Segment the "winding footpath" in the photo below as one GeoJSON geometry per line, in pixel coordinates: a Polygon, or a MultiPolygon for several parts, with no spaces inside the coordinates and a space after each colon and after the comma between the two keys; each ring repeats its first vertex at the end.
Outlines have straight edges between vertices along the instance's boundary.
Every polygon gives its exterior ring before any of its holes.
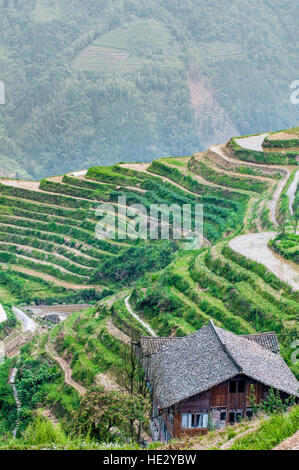
{"type": "MultiPolygon", "coordinates": [[[[274,253],[268,246],[269,241],[276,236],[276,232],[260,232],[241,235],[233,239],[229,242],[229,246],[236,252],[254,261],[261,263],[268,269],[275,274],[278,278],[292,287],[294,291],[299,291],[299,269],[292,263],[288,262],[274,253]]],[[[290,176],[290,171],[288,170],[284,179],[280,181],[269,205],[271,220],[276,228],[278,225],[276,215],[277,205],[282,191],[290,176]]],[[[262,147],[262,143],[267,134],[236,140],[240,146],[242,141],[242,147],[254,150],[258,150],[262,147]]],[[[299,170],[287,193],[290,201],[290,210],[292,207],[299,178],[299,170]]]]}
{"type": "Polygon", "coordinates": [[[0,341],[0,366],[5,360],[5,346],[3,341],[0,341]]]}
{"type": "MultiPolygon", "coordinates": [[[[277,227],[278,223],[276,216],[276,210],[278,201],[281,194],[291,174],[290,170],[286,168],[283,168],[272,165],[258,164],[247,162],[241,162],[230,157],[225,153],[223,145],[216,145],[209,148],[209,151],[217,155],[224,163],[230,167],[239,167],[242,163],[242,166],[251,167],[266,172],[278,172],[284,174],[284,178],[280,180],[275,191],[271,200],[268,205],[270,212],[270,219],[274,226],[277,227]]],[[[295,183],[290,190],[290,187],[288,193],[292,192],[295,194],[296,190],[295,183]]],[[[251,147],[259,148],[259,144],[251,144],[251,147]]],[[[244,139],[238,139],[241,140],[248,141],[250,138],[244,139]]],[[[253,137],[256,139],[257,135],[253,137]]]]}
{"type": "Polygon", "coordinates": [[[274,450],[299,450],[299,431],[297,431],[294,435],[286,439],[273,449],[274,450]]]}
{"type": "Polygon", "coordinates": [[[284,179],[279,182],[271,200],[268,205],[270,212],[270,219],[274,226],[277,227],[279,225],[276,217],[277,205],[282,192],[291,174],[289,170],[287,170],[287,174],[284,179]]]}
{"type": "Polygon", "coordinates": [[[291,216],[293,215],[293,206],[295,198],[296,191],[299,183],[299,169],[296,173],[293,181],[289,187],[287,191],[287,195],[289,199],[289,208],[291,216]]]}
{"type": "MultiPolygon", "coordinates": [[[[5,347],[3,341],[0,341],[0,364],[4,361],[5,357],[5,347]]],[[[0,305],[0,324],[5,322],[7,320],[7,316],[5,311],[1,304],[0,305]]]]}
{"type": "Polygon", "coordinates": [[[21,408],[21,403],[19,398],[17,389],[15,385],[15,380],[18,370],[17,368],[13,368],[10,375],[9,382],[12,388],[14,397],[16,403],[17,411],[17,420],[15,424],[15,426],[13,430],[13,435],[14,439],[16,437],[19,426],[19,416],[21,408]]]}
{"type": "Polygon", "coordinates": [[[148,331],[151,336],[156,337],[157,337],[156,333],[153,330],[153,329],[136,314],[133,311],[129,303],[129,300],[130,296],[127,296],[125,300],[125,305],[128,311],[143,327],[148,331]]]}
{"type": "Polygon", "coordinates": [[[57,362],[62,369],[64,373],[65,377],[65,383],[70,386],[74,388],[78,392],[80,396],[82,396],[86,394],[86,388],[77,382],[72,378],[72,369],[71,369],[69,364],[60,356],[58,354],[55,350],[53,345],[51,343],[47,343],[45,348],[47,353],[57,362]]]}

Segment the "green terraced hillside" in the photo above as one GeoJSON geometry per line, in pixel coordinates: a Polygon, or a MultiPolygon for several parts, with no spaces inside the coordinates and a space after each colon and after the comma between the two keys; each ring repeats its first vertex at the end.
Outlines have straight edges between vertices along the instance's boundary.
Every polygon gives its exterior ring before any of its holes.
{"type": "MultiPolygon", "coordinates": [[[[290,259],[298,247],[297,235],[293,235],[295,219],[290,211],[289,192],[298,170],[297,161],[293,159],[274,164],[271,159],[260,163],[238,158],[238,152],[233,154],[229,143],[191,156],[155,159],[152,163],[121,163],[111,166],[96,166],[83,171],[44,179],[40,182],[6,179],[0,181],[0,301],[8,312],[8,319],[0,328],[0,337],[5,339],[12,364],[18,367],[17,384],[24,406],[19,433],[32,424],[38,412],[40,395],[49,415],[61,421],[64,432],[70,435],[69,420],[80,408],[83,396],[95,385],[115,394],[121,390],[143,393],[142,372],[138,367],[132,376],[130,357],[130,341],[153,331],[160,336],[184,336],[200,328],[212,319],[214,324],[238,334],[272,331],[277,333],[282,355],[297,376],[299,372],[298,363],[291,363],[292,344],[298,337],[299,296],[295,278],[293,284],[268,269],[266,265],[239,253],[231,244],[235,239],[270,232],[277,232],[276,241],[269,243],[271,247],[290,259]],[[169,239],[156,240],[123,238],[124,231],[133,224],[140,204],[149,211],[152,204],[189,204],[193,213],[196,204],[203,204],[203,247],[195,250],[185,250],[185,240],[169,239]],[[56,326],[36,317],[39,334],[26,336],[13,314],[12,307],[52,305],[52,313],[58,312],[62,305],[90,303],[90,309],[83,308],[56,326]],[[96,235],[99,218],[97,209],[101,203],[109,204],[108,212],[117,213],[116,238],[99,239],[96,235]],[[30,371],[43,378],[41,382],[33,381],[33,392],[29,397],[26,386],[30,371]],[[124,214],[122,203],[124,196],[128,206],[136,206],[124,214]],[[21,351],[18,361],[15,353],[21,351]]],[[[11,430],[12,423],[5,422],[5,428],[11,430]]],[[[113,223],[109,222],[107,228],[112,233],[113,223]]],[[[14,409],[12,404],[9,412],[14,416],[14,409]]]]}

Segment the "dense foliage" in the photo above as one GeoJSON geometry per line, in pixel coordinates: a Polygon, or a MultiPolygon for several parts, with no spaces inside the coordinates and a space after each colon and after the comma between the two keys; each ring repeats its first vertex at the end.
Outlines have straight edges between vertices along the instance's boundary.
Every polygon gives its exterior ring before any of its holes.
{"type": "Polygon", "coordinates": [[[149,161],[155,156],[189,154],[200,148],[201,143],[212,143],[219,137],[225,141],[236,129],[239,134],[289,127],[294,124],[297,109],[290,101],[290,77],[296,77],[297,37],[297,4],[290,6],[286,0],[263,1],[239,0],[235,2],[214,0],[208,2],[145,0],[108,1],[98,0],[0,0],[1,45],[0,50],[0,79],[6,83],[6,106],[1,106],[0,171],[21,176],[42,177],[99,164],[111,164],[120,160],[149,161]],[[197,96],[214,95],[206,109],[197,105],[197,96]]]}
{"type": "Polygon", "coordinates": [[[277,253],[281,255],[285,258],[298,264],[299,264],[299,234],[289,233],[280,234],[273,240],[269,241],[269,246],[274,249],[277,253]]]}
{"type": "Polygon", "coordinates": [[[292,409],[290,413],[284,414],[280,413],[276,413],[268,419],[263,421],[260,427],[255,432],[236,440],[230,450],[270,450],[272,449],[281,442],[291,436],[298,431],[299,421],[299,407],[297,406],[292,409]]]}
{"type": "Polygon", "coordinates": [[[71,427],[77,435],[88,435],[92,438],[96,438],[101,442],[111,441],[116,439],[115,432],[116,427],[118,436],[119,437],[123,431],[127,435],[134,437],[134,422],[138,422],[142,429],[147,422],[149,410],[149,402],[141,395],[135,395],[114,391],[106,391],[101,387],[94,387],[89,390],[82,400],[78,411],[75,415],[71,427]]]}
{"type": "Polygon", "coordinates": [[[11,361],[7,360],[4,364],[0,364],[0,439],[1,441],[1,436],[7,432],[12,430],[17,416],[15,401],[13,395],[12,390],[8,382],[10,373],[11,361]]]}

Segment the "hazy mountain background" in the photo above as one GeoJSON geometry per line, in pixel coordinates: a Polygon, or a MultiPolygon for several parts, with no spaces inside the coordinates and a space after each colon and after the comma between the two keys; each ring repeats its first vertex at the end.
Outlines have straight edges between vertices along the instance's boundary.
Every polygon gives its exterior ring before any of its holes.
{"type": "Polygon", "coordinates": [[[109,164],[120,161],[147,161],[160,156],[190,154],[210,144],[227,140],[230,136],[292,127],[298,120],[298,107],[290,103],[290,83],[299,78],[298,63],[299,42],[298,37],[299,3],[284,0],[92,0],[0,0],[0,79],[6,83],[6,106],[0,106],[0,174],[37,178],[82,169],[97,164],[109,164]]]}

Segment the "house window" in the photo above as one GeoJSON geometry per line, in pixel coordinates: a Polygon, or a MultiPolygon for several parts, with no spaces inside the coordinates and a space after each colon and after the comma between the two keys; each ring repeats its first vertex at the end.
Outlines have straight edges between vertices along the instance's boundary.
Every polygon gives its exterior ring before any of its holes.
{"type": "Polygon", "coordinates": [[[182,428],[186,429],[199,428],[207,428],[208,426],[208,413],[195,414],[183,413],[182,416],[182,428]]]}
{"type": "Polygon", "coordinates": [[[226,411],[222,411],[220,414],[220,421],[225,421],[226,419],[227,414],[226,411]]]}
{"type": "Polygon", "coordinates": [[[229,413],[229,421],[231,424],[240,422],[242,420],[243,416],[243,412],[234,412],[234,411],[229,413]]]}
{"type": "Polygon", "coordinates": [[[231,380],[229,384],[229,393],[244,393],[245,391],[245,380],[231,380]]]}

